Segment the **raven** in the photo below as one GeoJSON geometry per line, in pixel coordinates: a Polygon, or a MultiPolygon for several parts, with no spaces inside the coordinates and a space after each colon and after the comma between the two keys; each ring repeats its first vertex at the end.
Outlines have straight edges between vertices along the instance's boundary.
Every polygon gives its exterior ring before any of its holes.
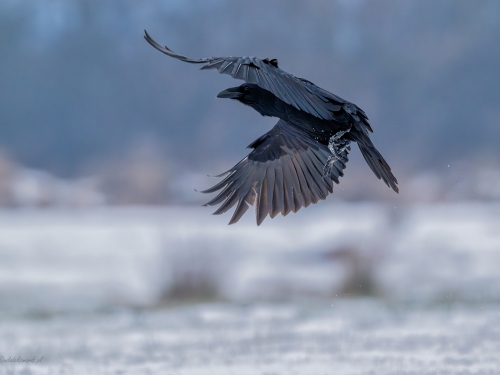
{"type": "Polygon", "coordinates": [[[238,87],[230,88],[219,93],[216,97],[233,99],[253,108],[262,115],[280,118],[275,126],[248,146],[252,151],[234,167],[215,177],[226,177],[220,182],[202,193],[213,193],[220,190],[219,194],[204,206],[222,204],[213,214],[222,214],[237,205],[229,224],[236,223],[248,209],[250,205],[255,205],[257,225],[261,224],[268,214],[272,219],[279,213],[285,216],[292,211],[296,212],[301,208],[325,199],[333,190],[333,182],[338,183],[348,160],[351,141],[357,143],[364,158],[378,179],[382,179],[389,187],[398,192],[397,181],[388,164],[370,140],[369,132],[373,132],[365,112],[355,105],[319,87],[307,80],[293,76],[279,68],[277,59],[261,59],[254,57],[219,57],[192,59],[178,54],[154,41],[145,30],[145,40],[158,50],[172,57],[188,63],[204,64],[201,69],[214,69],[246,82],[238,87]]]}

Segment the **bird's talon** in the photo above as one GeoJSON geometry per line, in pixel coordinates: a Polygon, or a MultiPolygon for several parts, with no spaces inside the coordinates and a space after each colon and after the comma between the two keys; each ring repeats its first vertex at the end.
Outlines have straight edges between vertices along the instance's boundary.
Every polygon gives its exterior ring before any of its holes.
{"type": "Polygon", "coordinates": [[[330,156],[325,164],[324,168],[323,169],[323,177],[327,177],[331,175],[333,168],[334,164],[338,159],[338,158],[334,156],[330,156]]]}

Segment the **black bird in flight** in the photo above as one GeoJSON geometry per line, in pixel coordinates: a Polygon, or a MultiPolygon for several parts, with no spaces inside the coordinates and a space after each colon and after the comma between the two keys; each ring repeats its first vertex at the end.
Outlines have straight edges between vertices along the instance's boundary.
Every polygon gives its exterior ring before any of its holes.
{"type": "Polygon", "coordinates": [[[158,50],[181,61],[203,65],[201,69],[214,69],[246,82],[238,87],[230,88],[219,93],[216,97],[234,99],[253,108],[262,115],[280,118],[275,126],[248,146],[252,151],[230,170],[216,177],[226,177],[220,182],[202,193],[212,193],[220,190],[219,194],[205,205],[221,205],[213,214],[222,214],[237,205],[229,224],[236,223],[248,209],[250,205],[255,205],[257,225],[261,224],[268,214],[272,219],[279,213],[285,216],[292,211],[296,212],[301,208],[325,199],[333,190],[333,182],[338,183],[348,160],[351,141],[356,142],[364,158],[378,179],[382,179],[389,187],[398,192],[397,181],[388,164],[370,140],[369,132],[373,132],[365,112],[355,105],[319,87],[307,80],[293,76],[279,68],[277,59],[261,59],[254,57],[219,57],[192,59],[178,54],[154,41],[145,30],[145,40],[158,50]]]}

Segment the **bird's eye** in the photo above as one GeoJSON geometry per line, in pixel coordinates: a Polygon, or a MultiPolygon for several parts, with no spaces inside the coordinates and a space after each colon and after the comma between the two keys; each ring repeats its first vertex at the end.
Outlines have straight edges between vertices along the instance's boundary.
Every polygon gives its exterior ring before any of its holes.
{"type": "Polygon", "coordinates": [[[247,85],[244,89],[245,91],[249,91],[249,87],[247,85]]]}

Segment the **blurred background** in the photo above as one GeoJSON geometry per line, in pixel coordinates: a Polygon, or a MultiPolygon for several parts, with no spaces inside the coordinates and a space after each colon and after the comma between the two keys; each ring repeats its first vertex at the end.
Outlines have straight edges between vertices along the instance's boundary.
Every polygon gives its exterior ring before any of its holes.
{"type": "Polygon", "coordinates": [[[245,55],[278,58],[282,67],[297,76],[304,77],[365,109],[375,130],[373,138],[400,180],[402,194],[396,196],[373,178],[357,150],[353,152],[345,177],[331,200],[388,200],[409,202],[500,199],[499,126],[500,51],[497,47],[500,5],[494,1],[324,1],[287,1],[243,3],[238,1],[150,1],[144,4],[131,1],[56,1],[1,0],[0,5],[0,120],[1,178],[0,201],[3,206],[68,206],[199,203],[207,198],[192,191],[211,185],[205,174],[218,174],[246,155],[246,146],[276,123],[236,103],[215,99],[218,91],[241,83],[212,72],[198,72],[198,67],[172,60],[151,48],[143,39],[144,28],[158,41],[180,53],[195,57],[245,55]]]}
{"type": "Polygon", "coordinates": [[[206,303],[248,304],[344,300],[445,307],[457,304],[473,306],[500,302],[500,68],[500,2],[494,0],[390,1],[344,0],[204,1],[60,0],[0,0],[0,316],[30,320],[65,313],[100,312],[118,308],[151,309],[206,303]],[[327,200],[284,218],[268,219],[258,228],[250,211],[236,226],[226,226],[231,215],[211,216],[211,210],[199,206],[210,198],[194,191],[212,186],[215,180],[206,176],[226,171],[248,153],[245,147],[277,122],[233,102],[215,99],[218,91],[241,84],[228,77],[171,59],[150,47],[142,37],[145,28],[156,41],[190,57],[253,55],[279,59],[280,67],[357,104],[367,112],[375,132],[372,138],[399,180],[400,194],[395,194],[373,175],[355,146],[342,181],[327,200]]]}

